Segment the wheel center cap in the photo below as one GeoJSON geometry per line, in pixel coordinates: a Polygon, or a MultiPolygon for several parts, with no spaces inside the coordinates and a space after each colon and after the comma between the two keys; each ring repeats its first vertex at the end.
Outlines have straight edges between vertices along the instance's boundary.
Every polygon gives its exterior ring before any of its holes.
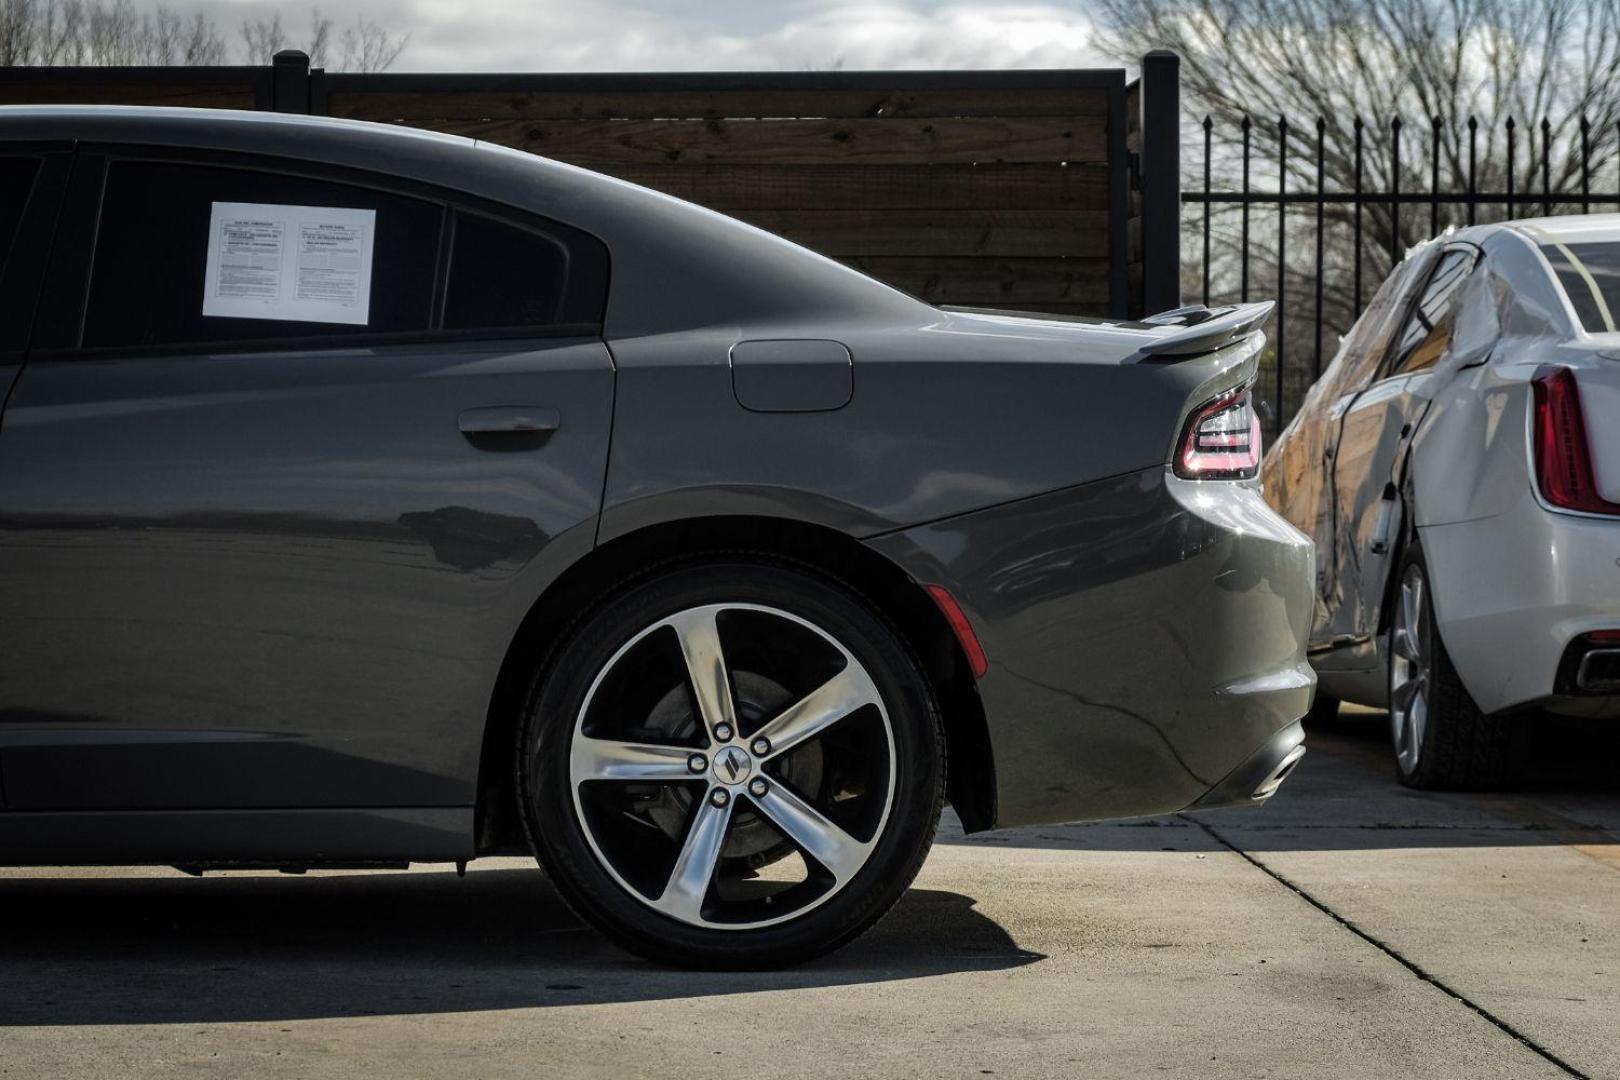
{"type": "Polygon", "coordinates": [[[748,753],[736,746],[726,746],[713,757],[713,772],[720,782],[733,785],[741,783],[747,779],[752,770],[752,763],[748,753]]]}

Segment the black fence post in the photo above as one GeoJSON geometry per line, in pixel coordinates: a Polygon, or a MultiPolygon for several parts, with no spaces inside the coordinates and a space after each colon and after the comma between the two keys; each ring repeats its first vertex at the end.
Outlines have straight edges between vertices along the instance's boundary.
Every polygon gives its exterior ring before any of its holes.
{"type": "Polygon", "coordinates": [[[1181,184],[1179,58],[1173,51],[1156,50],[1143,57],[1140,91],[1141,217],[1143,265],[1143,313],[1152,314],[1181,306],[1180,272],[1181,252],[1181,184]]]}
{"type": "Polygon", "coordinates": [[[283,50],[274,56],[272,64],[272,90],[271,107],[274,111],[286,113],[308,114],[310,110],[310,61],[308,55],[298,50],[283,50]]]}

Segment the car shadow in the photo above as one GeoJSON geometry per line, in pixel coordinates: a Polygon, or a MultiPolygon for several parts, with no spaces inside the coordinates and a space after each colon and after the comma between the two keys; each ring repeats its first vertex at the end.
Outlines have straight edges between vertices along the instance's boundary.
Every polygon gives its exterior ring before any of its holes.
{"type": "Polygon", "coordinates": [[[1620,756],[1620,724],[1541,717],[1526,778],[1511,791],[1485,793],[1418,791],[1403,786],[1395,779],[1385,712],[1347,709],[1338,719],[1308,731],[1308,755],[1274,798],[1265,804],[1126,821],[1025,827],[964,837],[948,820],[938,839],[946,844],[1102,852],[1217,852],[1230,845],[1249,852],[1389,850],[1393,849],[1576,846],[1603,850],[1604,859],[1620,868],[1620,773],[1612,765],[1620,756]]]}
{"type": "Polygon", "coordinates": [[[781,972],[711,973],[663,969],[620,951],[574,917],[542,874],[532,869],[476,869],[463,879],[448,870],[279,877],[265,875],[9,877],[0,880],[4,943],[0,948],[0,1026],[202,1023],[494,1010],[653,1000],[901,980],[961,971],[1010,969],[1045,959],[1018,947],[1003,928],[977,911],[972,898],[945,891],[913,888],[877,928],[831,956],[781,972]]]}
{"type": "MultiPolygon", "coordinates": [[[[1521,793],[1607,793],[1620,795],[1620,771],[1613,766],[1620,754],[1620,722],[1610,719],[1585,719],[1537,713],[1524,721],[1535,726],[1524,777],[1512,790],[1521,793]]],[[[1388,714],[1384,711],[1346,706],[1334,720],[1309,728],[1307,742],[1331,753],[1355,753],[1383,774],[1383,779],[1394,785],[1388,714]]]]}

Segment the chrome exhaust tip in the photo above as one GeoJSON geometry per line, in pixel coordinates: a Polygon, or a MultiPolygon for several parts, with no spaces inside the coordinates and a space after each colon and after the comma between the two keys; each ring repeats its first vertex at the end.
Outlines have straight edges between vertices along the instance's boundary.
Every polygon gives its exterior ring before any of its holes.
{"type": "Polygon", "coordinates": [[[1305,734],[1301,721],[1297,721],[1275,732],[1245,760],[1187,809],[1197,811],[1230,806],[1250,806],[1266,801],[1287,777],[1303,756],[1305,734]]]}
{"type": "Polygon", "coordinates": [[[1265,801],[1273,795],[1306,753],[1306,746],[1301,743],[1288,752],[1254,790],[1250,796],[1251,801],[1258,802],[1265,801]]]}
{"type": "Polygon", "coordinates": [[[1581,656],[1575,678],[1576,688],[1583,693],[1610,694],[1620,691],[1620,649],[1604,648],[1589,650],[1581,656]]]}

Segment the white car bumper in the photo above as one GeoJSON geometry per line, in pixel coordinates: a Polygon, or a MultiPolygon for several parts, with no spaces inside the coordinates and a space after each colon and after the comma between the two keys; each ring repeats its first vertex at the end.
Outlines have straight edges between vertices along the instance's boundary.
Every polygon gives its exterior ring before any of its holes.
{"type": "MultiPolygon", "coordinates": [[[[1591,631],[1620,629],[1620,520],[1547,511],[1528,489],[1507,513],[1472,521],[1419,528],[1420,537],[1430,568],[1441,637],[1464,683],[1481,709],[1490,712],[1548,702],[1560,695],[1559,668],[1573,641],[1591,631]]],[[[1620,714],[1620,698],[1577,698],[1552,702],[1563,711],[1620,714]]]]}

